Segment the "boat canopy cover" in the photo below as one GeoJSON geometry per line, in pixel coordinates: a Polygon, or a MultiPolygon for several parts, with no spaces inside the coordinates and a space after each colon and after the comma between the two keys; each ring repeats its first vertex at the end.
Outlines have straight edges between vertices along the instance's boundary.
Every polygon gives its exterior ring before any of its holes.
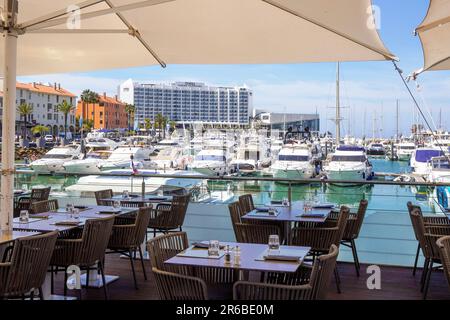
{"type": "Polygon", "coordinates": [[[418,149],[420,150],[416,150],[415,161],[425,163],[431,160],[431,158],[436,157],[442,156],[446,155],[440,150],[436,150],[428,149],[422,150],[418,149]]]}
{"type": "MultiPolygon", "coordinates": [[[[162,64],[258,64],[388,60],[397,59],[384,45],[377,30],[371,0],[245,0],[126,0],[80,1],[78,8],[73,0],[19,0],[18,24],[24,34],[19,36],[17,55],[17,75],[25,75],[88,71],[162,64]]],[[[3,50],[4,40],[3,36],[0,40],[0,50],[3,50]]]]}
{"type": "Polygon", "coordinates": [[[446,0],[430,0],[427,14],[423,21],[416,29],[416,33],[419,37],[422,43],[424,59],[424,64],[422,68],[414,73],[417,74],[429,70],[450,70],[450,1],[446,0]]]}
{"type": "Polygon", "coordinates": [[[337,148],[338,151],[357,151],[359,152],[364,151],[366,150],[362,147],[357,146],[343,145],[342,145],[337,148]]]}

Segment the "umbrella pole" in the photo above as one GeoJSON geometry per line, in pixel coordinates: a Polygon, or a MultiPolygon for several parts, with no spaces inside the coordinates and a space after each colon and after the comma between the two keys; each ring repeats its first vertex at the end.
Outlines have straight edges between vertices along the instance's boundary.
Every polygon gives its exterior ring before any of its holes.
{"type": "MultiPolygon", "coordinates": [[[[12,231],[14,192],[14,180],[15,140],[16,99],[16,69],[17,47],[17,33],[13,30],[3,30],[4,42],[4,57],[3,61],[4,79],[3,90],[4,94],[2,122],[2,156],[1,195],[0,218],[0,226],[2,231],[12,231]]],[[[7,16],[5,13],[6,25],[13,26],[16,24],[15,12],[9,12],[7,16]]],[[[4,8],[11,8],[11,2],[15,2],[15,0],[4,0],[5,5],[4,8]]]]}

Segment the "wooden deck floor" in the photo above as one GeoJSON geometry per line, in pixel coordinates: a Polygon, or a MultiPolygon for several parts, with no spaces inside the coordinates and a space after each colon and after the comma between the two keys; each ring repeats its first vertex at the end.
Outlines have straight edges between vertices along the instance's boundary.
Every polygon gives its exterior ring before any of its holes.
{"type": "MultiPolygon", "coordinates": [[[[350,300],[421,300],[420,285],[419,286],[421,270],[417,273],[415,277],[412,276],[412,269],[395,267],[381,266],[381,290],[371,290],[367,289],[366,282],[369,275],[365,274],[366,266],[362,266],[362,273],[360,278],[356,277],[353,265],[345,263],[339,263],[339,268],[342,284],[342,294],[337,294],[334,282],[330,284],[328,299],[339,300],[343,299],[350,300]]],[[[120,279],[114,282],[109,285],[109,291],[110,299],[123,300],[145,300],[149,299],[153,300],[158,299],[154,279],[151,273],[149,260],[145,262],[149,279],[145,282],[143,276],[139,263],[135,264],[138,278],[139,290],[134,288],[129,260],[120,258],[118,255],[108,255],[106,262],[106,273],[120,276],[120,279]]],[[[445,278],[442,272],[437,272],[433,274],[429,294],[429,299],[450,299],[450,292],[445,278]]],[[[83,299],[103,299],[103,290],[99,289],[91,289],[87,290],[83,290],[83,299]]],[[[55,285],[56,293],[62,294],[63,288],[62,274],[59,273],[55,285]]],[[[76,295],[75,291],[69,294],[76,295]]]]}

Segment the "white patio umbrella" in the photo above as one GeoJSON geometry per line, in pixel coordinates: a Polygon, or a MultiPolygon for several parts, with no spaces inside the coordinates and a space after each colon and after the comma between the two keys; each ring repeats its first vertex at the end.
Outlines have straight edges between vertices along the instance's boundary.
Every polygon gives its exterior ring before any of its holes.
{"type": "Polygon", "coordinates": [[[0,49],[4,60],[0,70],[4,77],[3,139],[1,192],[2,198],[0,219],[2,229],[10,229],[12,224],[13,202],[15,91],[16,74],[24,75],[87,71],[158,64],[239,64],[390,60],[396,58],[384,46],[376,30],[370,0],[145,0],[88,0],[73,6],[73,0],[4,0],[3,21],[3,38],[0,42],[0,49]]]}
{"type": "Polygon", "coordinates": [[[416,33],[419,37],[422,43],[424,59],[424,66],[415,72],[416,75],[428,70],[450,70],[450,0],[430,0],[428,11],[426,16],[421,24],[416,29],[416,33]]]}

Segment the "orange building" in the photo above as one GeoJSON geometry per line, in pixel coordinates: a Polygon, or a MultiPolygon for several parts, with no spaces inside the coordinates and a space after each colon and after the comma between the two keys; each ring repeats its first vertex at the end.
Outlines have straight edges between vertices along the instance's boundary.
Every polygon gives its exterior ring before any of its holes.
{"type": "Polygon", "coordinates": [[[106,96],[105,92],[103,95],[99,95],[99,102],[94,104],[87,104],[80,100],[78,101],[76,113],[76,117],[82,117],[84,122],[89,119],[94,121],[94,129],[109,129],[128,128],[128,116],[125,110],[126,104],[120,101],[116,95],[114,98],[106,96]]]}

